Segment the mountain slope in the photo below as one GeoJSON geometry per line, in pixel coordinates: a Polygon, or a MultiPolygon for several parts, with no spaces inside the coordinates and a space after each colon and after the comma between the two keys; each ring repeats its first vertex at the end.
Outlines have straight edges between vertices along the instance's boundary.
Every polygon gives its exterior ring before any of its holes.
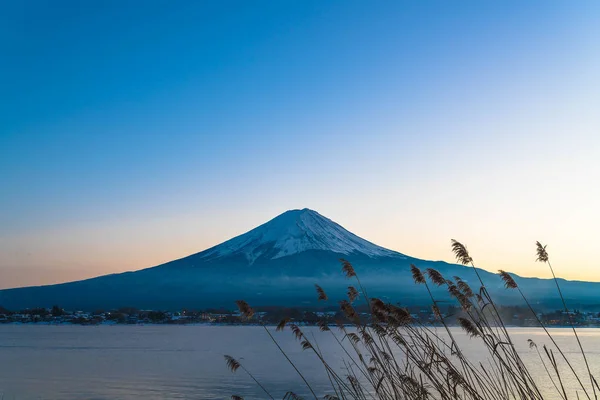
{"type": "MultiPolygon", "coordinates": [[[[473,269],[459,265],[421,260],[378,246],[355,235],[334,222],[310,209],[288,211],[250,231],[199,253],[155,267],[133,272],[111,275],[65,284],[5,290],[0,291],[0,305],[10,309],[20,309],[28,307],[48,307],[57,304],[68,309],[109,309],[126,306],[150,309],[169,309],[219,307],[231,308],[235,300],[242,298],[256,305],[317,305],[313,284],[318,283],[325,288],[332,299],[341,299],[351,283],[340,274],[339,257],[352,261],[370,295],[405,304],[427,304],[427,294],[423,288],[414,284],[410,272],[410,265],[414,264],[422,269],[436,268],[448,279],[458,275],[478,289],[479,285],[473,269]]],[[[559,305],[554,283],[548,280],[516,277],[518,283],[532,301],[548,307],[559,305]]],[[[600,283],[563,281],[563,292],[573,307],[599,303],[600,283]]],[[[514,303],[520,301],[516,293],[505,290],[497,275],[479,269],[488,290],[502,303],[514,303]]],[[[441,299],[447,298],[447,294],[437,287],[434,294],[441,299]]]]}

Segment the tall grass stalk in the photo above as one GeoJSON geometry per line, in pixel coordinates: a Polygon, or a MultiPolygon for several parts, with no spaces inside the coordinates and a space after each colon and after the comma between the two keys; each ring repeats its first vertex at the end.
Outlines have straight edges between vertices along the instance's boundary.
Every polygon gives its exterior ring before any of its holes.
{"type": "Polygon", "coordinates": [[[597,386],[597,383],[591,372],[587,358],[584,350],[576,330],[570,313],[563,295],[557,278],[552,267],[546,248],[548,246],[544,246],[538,241],[536,242],[537,254],[538,256],[537,261],[543,262],[547,264],[550,270],[557,288],[560,297],[565,311],[567,315],[569,323],[572,329],[581,352],[583,357],[590,380],[593,392],[594,398],[597,400],[597,396],[596,392],[595,383],[597,386]]]}
{"type": "MultiPolygon", "coordinates": [[[[539,377],[533,377],[515,346],[496,304],[490,295],[466,247],[453,239],[452,250],[461,264],[472,267],[481,286],[476,292],[460,277],[446,278],[439,271],[429,268],[424,273],[416,266],[411,264],[411,272],[415,283],[424,286],[430,300],[435,322],[433,326],[414,320],[407,309],[369,297],[352,264],[348,260],[340,259],[343,275],[355,280],[358,288],[348,287],[347,298],[338,303],[344,319],[336,322],[339,333],[335,332],[325,320],[318,323],[320,331],[330,333],[345,355],[343,373],[329,363],[317,343],[314,334],[310,340],[298,325],[286,318],[278,324],[276,331],[290,330],[303,349],[312,352],[324,369],[331,387],[330,393],[321,398],[328,400],[455,400],[540,400],[546,398],[579,399],[579,390],[570,397],[553,350],[557,350],[587,398],[591,400],[589,390],[583,383],[571,363],[540,319],[524,294],[510,275],[503,271],[498,271],[507,289],[518,291],[555,349],[543,345],[543,354],[533,341],[529,340],[530,348],[535,349],[555,392],[541,394],[539,377]],[[460,315],[456,316],[460,327],[473,340],[478,340],[488,352],[486,362],[470,359],[462,349],[440,308],[440,303],[430,285],[445,289],[459,306],[460,315]],[[357,311],[357,305],[369,311],[364,315],[357,311]],[[439,325],[443,328],[445,336],[439,334],[436,330],[439,325]]],[[[271,340],[295,370],[314,398],[319,398],[311,386],[265,325],[261,323],[271,340]]],[[[543,246],[538,243],[538,260],[548,263],[566,312],[570,316],[563,296],[543,246]]],[[[570,323],[584,358],[595,400],[597,384],[590,370],[586,356],[571,319],[570,323]]],[[[237,301],[238,307],[244,318],[252,319],[254,312],[245,301],[237,301]]],[[[316,285],[318,301],[329,301],[328,296],[322,286],[316,285]]],[[[228,367],[233,371],[241,366],[238,361],[226,355],[228,367]],[[231,359],[237,363],[233,369],[231,359]]],[[[286,392],[284,399],[291,400],[300,398],[294,392],[286,392]]],[[[244,368],[269,397],[273,398],[265,388],[244,368]]]]}

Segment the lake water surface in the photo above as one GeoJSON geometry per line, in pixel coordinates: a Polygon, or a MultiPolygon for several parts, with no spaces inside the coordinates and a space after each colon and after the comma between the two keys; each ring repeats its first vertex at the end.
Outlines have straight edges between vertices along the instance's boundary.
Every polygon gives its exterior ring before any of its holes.
{"type": "MultiPolygon", "coordinates": [[[[259,388],[240,370],[234,375],[225,366],[223,355],[228,354],[238,359],[279,399],[288,389],[306,395],[306,390],[292,368],[277,350],[261,327],[247,326],[86,326],[0,325],[0,392],[5,400],[52,399],[128,399],[227,399],[233,394],[244,396],[247,400],[264,398],[259,388]]],[[[328,393],[328,382],[322,366],[317,361],[312,353],[302,351],[299,344],[289,331],[273,333],[318,393],[328,393]]],[[[530,328],[511,328],[512,337],[535,376],[540,376],[544,388],[549,394],[552,388],[539,361],[537,353],[527,347],[527,339],[531,338],[541,344],[548,342],[540,329],[530,328]]],[[[582,341],[595,375],[600,377],[600,329],[579,329],[582,341]]],[[[305,333],[314,335],[327,360],[342,369],[341,360],[343,353],[330,334],[321,333],[315,328],[305,328],[305,333]]],[[[556,339],[585,378],[584,366],[570,329],[552,329],[556,339]]],[[[475,357],[485,359],[485,354],[476,339],[470,340],[456,327],[456,332],[463,347],[475,357]]]]}

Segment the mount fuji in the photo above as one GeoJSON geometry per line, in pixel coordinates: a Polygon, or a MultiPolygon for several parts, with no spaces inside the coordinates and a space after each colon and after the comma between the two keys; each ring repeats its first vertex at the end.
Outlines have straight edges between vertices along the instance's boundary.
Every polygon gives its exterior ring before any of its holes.
{"type": "Polygon", "coordinates": [[[218,259],[242,254],[251,265],[260,258],[277,259],[308,251],[325,251],[348,255],[355,253],[371,257],[385,257],[404,256],[399,253],[383,248],[365,240],[348,231],[336,223],[314,211],[309,209],[287,211],[266,223],[246,233],[205,251],[199,254],[203,259],[218,259]]]}
{"type": "MultiPolygon", "coordinates": [[[[151,268],[62,284],[0,290],[0,306],[10,309],[59,306],[73,310],[111,309],[121,307],[173,310],[184,308],[233,307],[234,300],[243,299],[257,306],[317,306],[314,283],[321,285],[332,298],[342,298],[351,283],[340,274],[339,258],[344,258],[353,263],[363,285],[367,287],[370,295],[407,305],[428,304],[427,292],[413,282],[409,265],[414,264],[422,269],[435,268],[447,278],[457,276],[477,287],[477,279],[473,269],[459,265],[418,259],[382,247],[361,238],[313,210],[303,209],[288,211],[248,232],[201,252],[151,268]]],[[[515,276],[516,281],[531,300],[547,307],[558,304],[554,283],[550,280],[515,276]]],[[[600,283],[572,281],[561,281],[563,293],[573,306],[600,304],[600,283]]],[[[498,275],[479,269],[480,274],[489,291],[502,303],[517,303],[519,299],[514,292],[505,290],[498,275]]],[[[442,289],[436,289],[435,296],[446,296],[442,289]]]]}

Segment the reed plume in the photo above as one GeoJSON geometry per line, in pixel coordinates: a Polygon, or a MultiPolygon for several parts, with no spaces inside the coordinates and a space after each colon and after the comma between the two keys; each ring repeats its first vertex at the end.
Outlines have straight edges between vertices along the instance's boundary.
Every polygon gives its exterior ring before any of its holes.
{"type": "Polygon", "coordinates": [[[301,346],[303,350],[313,349],[311,348],[313,348],[311,343],[306,339],[305,339],[301,341],[301,346]]]}
{"type": "Polygon", "coordinates": [[[457,285],[451,282],[448,285],[448,291],[450,295],[456,299],[457,299],[460,304],[462,309],[466,311],[470,309],[472,305],[467,296],[459,289],[457,285]]]}
{"type": "Polygon", "coordinates": [[[341,310],[348,319],[354,321],[358,321],[359,317],[356,311],[352,305],[347,300],[343,300],[339,302],[341,310]]]}
{"type": "Polygon", "coordinates": [[[426,282],[425,278],[419,268],[412,264],[411,263],[410,269],[411,267],[411,272],[415,283],[420,284],[425,284],[426,282]]]}
{"type": "Polygon", "coordinates": [[[396,325],[400,326],[402,325],[406,325],[411,323],[411,316],[408,310],[404,308],[399,307],[392,305],[387,306],[389,313],[389,317],[393,319],[396,325]]]}
{"type": "Polygon", "coordinates": [[[446,281],[440,272],[432,268],[428,268],[426,271],[428,276],[432,283],[436,284],[435,285],[439,286],[443,285],[447,283],[446,281]]]}
{"type": "Polygon", "coordinates": [[[456,284],[459,289],[467,298],[471,298],[475,296],[470,286],[464,281],[459,277],[455,276],[454,278],[456,282],[456,284]]]}
{"type": "Polygon", "coordinates": [[[235,302],[239,309],[240,313],[244,319],[250,319],[254,316],[254,311],[245,300],[238,300],[235,302]]]}
{"type": "Polygon", "coordinates": [[[328,297],[324,290],[323,291],[322,287],[317,284],[315,284],[315,286],[318,296],[318,300],[321,301],[327,301],[328,299],[328,297]]]}
{"type": "Polygon", "coordinates": [[[327,322],[323,320],[321,320],[317,323],[319,327],[319,329],[321,332],[330,331],[330,330],[329,326],[327,322]]]}
{"type": "Polygon", "coordinates": [[[543,262],[548,262],[549,258],[548,254],[546,249],[547,245],[543,245],[538,241],[536,241],[537,259],[536,261],[543,262]]]}
{"type": "Polygon", "coordinates": [[[341,257],[340,261],[342,265],[342,270],[348,279],[356,276],[356,274],[354,268],[350,262],[342,258],[341,257]]]}
{"type": "Polygon", "coordinates": [[[438,321],[442,319],[442,315],[440,310],[438,306],[435,304],[434,304],[430,307],[432,308],[432,312],[434,316],[438,321]]]}
{"type": "Polygon", "coordinates": [[[356,345],[357,344],[360,342],[360,338],[356,333],[350,332],[352,333],[347,333],[346,336],[350,341],[356,345]]]}
{"type": "Polygon", "coordinates": [[[467,249],[464,245],[457,241],[453,239],[451,241],[452,251],[453,251],[458,262],[464,265],[467,265],[473,262],[473,259],[471,258],[467,249]]]}
{"type": "Polygon", "coordinates": [[[286,317],[280,321],[276,327],[276,331],[283,331],[285,327],[290,320],[290,319],[286,317]]]}
{"type": "Polygon", "coordinates": [[[232,357],[228,355],[225,355],[224,357],[226,361],[227,368],[232,372],[236,372],[240,367],[241,365],[237,360],[232,357]]]}
{"type": "Polygon", "coordinates": [[[460,323],[459,324],[468,335],[472,338],[480,335],[480,333],[476,326],[472,321],[468,319],[463,317],[460,317],[456,320],[460,323]]]}
{"type": "Polygon", "coordinates": [[[514,280],[510,275],[510,274],[502,270],[498,270],[499,274],[504,282],[505,286],[505,288],[510,289],[514,289],[518,288],[518,286],[514,280]]]}
{"type": "Polygon", "coordinates": [[[358,298],[359,294],[358,290],[352,286],[349,286],[348,289],[347,293],[349,300],[351,303],[355,301],[356,298],[358,298]]]}
{"type": "Polygon", "coordinates": [[[296,339],[301,340],[303,337],[304,336],[301,330],[298,325],[294,324],[291,324],[289,325],[292,332],[296,339]]]}

